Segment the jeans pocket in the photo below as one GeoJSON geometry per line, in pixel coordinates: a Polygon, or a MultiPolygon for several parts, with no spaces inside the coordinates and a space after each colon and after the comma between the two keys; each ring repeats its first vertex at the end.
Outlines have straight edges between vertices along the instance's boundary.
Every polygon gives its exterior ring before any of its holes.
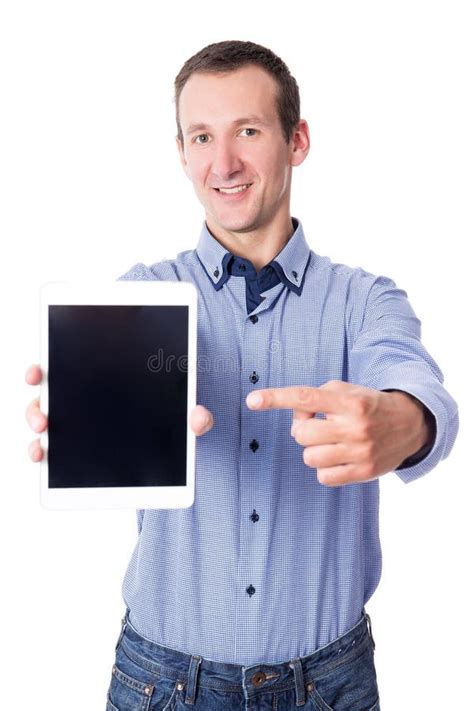
{"type": "MultiPolygon", "coordinates": [[[[349,711],[353,708],[351,701],[349,706],[346,705],[342,706],[336,701],[334,706],[329,706],[319,694],[314,687],[309,693],[309,699],[313,705],[314,709],[317,711],[339,711],[340,708],[349,711]]],[[[357,706],[358,709],[366,711],[380,711],[380,701],[378,695],[375,702],[373,705],[361,707],[362,706],[357,706]]]]}
{"type": "Polygon", "coordinates": [[[154,691],[154,685],[153,680],[145,681],[131,675],[121,668],[115,663],[112,668],[112,675],[107,701],[119,711],[149,711],[152,695],[154,691]]]}
{"type": "Polygon", "coordinates": [[[177,696],[182,686],[179,681],[163,676],[152,675],[144,669],[139,668],[133,661],[124,663],[122,655],[119,662],[120,667],[116,661],[112,669],[112,675],[110,684],[107,694],[107,704],[106,711],[148,711],[152,708],[161,711],[172,711],[176,704],[177,696]]]}
{"type": "Polygon", "coordinates": [[[314,682],[312,682],[311,687],[308,693],[308,698],[313,707],[317,711],[335,711],[331,707],[327,705],[323,698],[321,697],[316,689],[314,682]]]}
{"type": "Polygon", "coordinates": [[[359,651],[344,663],[341,659],[341,663],[324,675],[311,680],[311,687],[309,691],[309,697],[317,711],[377,711],[379,707],[379,696],[371,642],[369,638],[359,651]]]}

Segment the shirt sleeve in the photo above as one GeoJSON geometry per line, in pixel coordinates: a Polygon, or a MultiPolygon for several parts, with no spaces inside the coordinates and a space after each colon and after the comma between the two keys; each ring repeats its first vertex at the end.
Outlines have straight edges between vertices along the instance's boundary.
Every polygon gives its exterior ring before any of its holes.
{"type": "Polygon", "coordinates": [[[143,263],[139,262],[133,266],[126,272],[119,277],[118,277],[117,281],[125,280],[135,281],[146,281],[157,280],[158,278],[153,272],[151,268],[143,263]]]}
{"type": "Polygon", "coordinates": [[[383,275],[375,278],[368,291],[360,331],[355,337],[349,355],[349,381],[379,390],[401,390],[414,396],[424,405],[434,418],[436,435],[433,442],[401,463],[395,472],[404,483],[408,483],[428,473],[451,452],[459,429],[458,407],[455,401],[443,386],[444,377],[440,368],[421,342],[421,324],[408,300],[406,291],[398,288],[393,280],[383,275]]]}

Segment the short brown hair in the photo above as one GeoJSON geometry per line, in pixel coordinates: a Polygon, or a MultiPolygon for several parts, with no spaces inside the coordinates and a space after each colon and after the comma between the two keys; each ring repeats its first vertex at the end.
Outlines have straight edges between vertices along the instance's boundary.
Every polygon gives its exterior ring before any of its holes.
{"type": "Polygon", "coordinates": [[[300,101],[298,84],[283,61],[269,49],[249,41],[243,41],[234,40],[220,42],[208,45],[187,60],[177,75],[174,84],[175,90],[176,120],[178,137],[183,143],[183,136],[179,118],[179,98],[184,85],[193,73],[200,72],[228,72],[250,64],[255,64],[266,70],[277,82],[279,88],[276,107],[285,139],[289,143],[292,131],[300,121],[300,101]]]}

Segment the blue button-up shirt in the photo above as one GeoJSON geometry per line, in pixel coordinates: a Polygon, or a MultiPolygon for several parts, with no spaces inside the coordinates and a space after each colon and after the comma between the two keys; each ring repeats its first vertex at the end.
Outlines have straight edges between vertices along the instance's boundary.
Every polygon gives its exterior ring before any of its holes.
{"type": "Polygon", "coordinates": [[[119,279],[192,281],[198,290],[197,402],[213,412],[214,427],[196,440],[195,502],[187,509],[137,510],[138,539],[124,577],[122,592],[133,625],[144,637],[168,647],[217,661],[245,665],[280,662],[310,654],[354,626],[381,579],[381,554],[378,525],[379,480],[336,487],[323,486],[303,460],[303,449],[291,436],[292,410],[251,411],[244,402],[252,389],[303,385],[320,386],[330,380],[342,380],[377,389],[398,389],[412,394],[426,406],[436,420],[436,438],[429,452],[418,463],[389,473],[408,483],[430,472],[451,450],[458,431],[457,404],[443,386],[443,373],[420,341],[420,324],[404,292],[389,278],[338,263],[313,252],[307,244],[301,222],[292,217],[295,231],[278,255],[257,273],[249,260],[230,254],[203,225],[197,247],[150,266],[138,263],[119,279]]]}

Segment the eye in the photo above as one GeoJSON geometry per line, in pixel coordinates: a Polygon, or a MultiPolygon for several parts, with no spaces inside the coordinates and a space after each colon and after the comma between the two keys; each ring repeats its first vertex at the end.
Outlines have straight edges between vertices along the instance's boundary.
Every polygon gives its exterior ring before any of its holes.
{"type": "MultiPolygon", "coordinates": [[[[207,139],[208,138],[208,134],[200,134],[198,135],[192,139],[192,142],[196,143],[199,145],[203,145],[208,142],[208,140],[204,141],[198,140],[204,137],[207,139]]],[[[255,135],[257,132],[257,130],[253,128],[245,128],[240,130],[243,131],[248,131],[253,132],[251,136],[255,135]]]]}

